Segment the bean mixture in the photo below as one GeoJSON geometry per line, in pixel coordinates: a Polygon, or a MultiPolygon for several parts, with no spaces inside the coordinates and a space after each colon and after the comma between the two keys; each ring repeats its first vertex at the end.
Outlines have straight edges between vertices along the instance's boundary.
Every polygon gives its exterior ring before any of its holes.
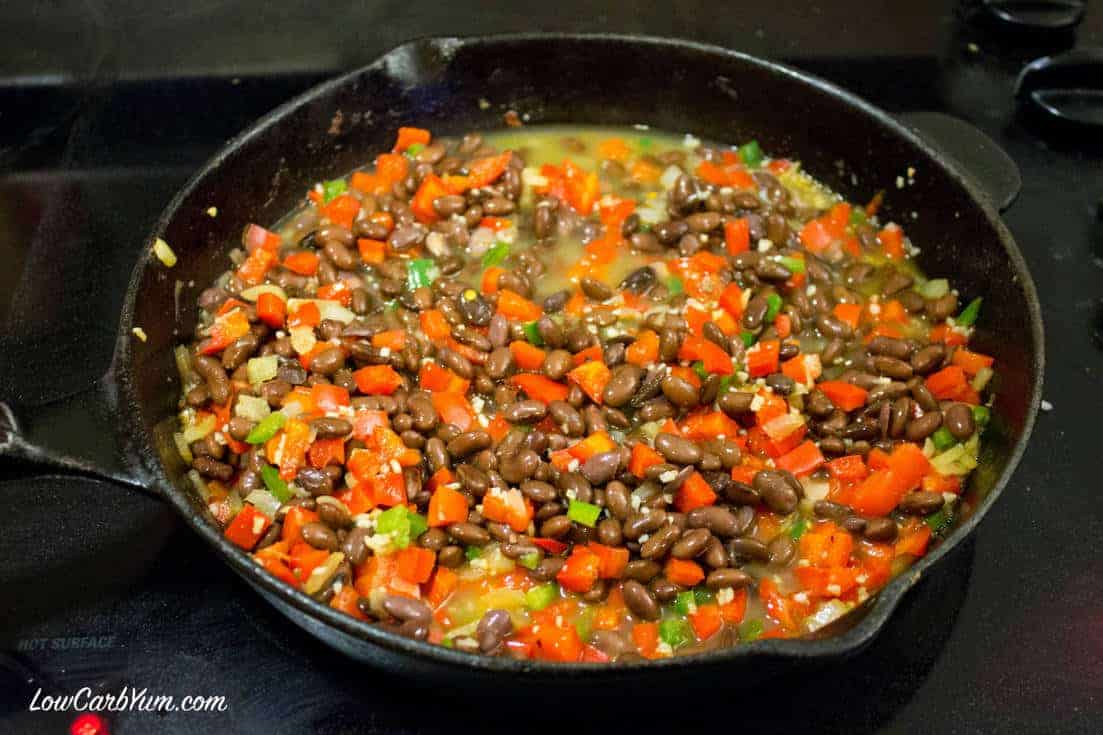
{"type": "Polygon", "coordinates": [[[994,360],[967,348],[981,300],[964,305],[946,280],[924,278],[911,259],[916,251],[899,225],[878,221],[879,195],[865,206],[847,202],[802,171],[799,162],[768,157],[753,140],[735,148],[639,129],[515,127],[502,132],[436,140],[427,129],[400,128],[394,148],[351,176],[318,183],[294,212],[271,228],[249,224],[225,274],[199,295],[200,321],[194,339],[175,354],[184,384],[177,445],[216,523],[267,572],[348,615],[457,650],[540,660],[600,662],[665,657],[815,631],[861,603],[918,558],[952,521],[966,477],[976,466],[994,360]]]}

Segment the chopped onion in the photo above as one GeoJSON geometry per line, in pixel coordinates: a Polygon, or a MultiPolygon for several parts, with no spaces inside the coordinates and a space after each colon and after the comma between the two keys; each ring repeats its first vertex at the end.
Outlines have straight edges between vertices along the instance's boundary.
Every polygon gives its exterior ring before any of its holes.
{"type": "Polygon", "coordinates": [[[274,518],[282,503],[267,490],[258,488],[249,493],[245,498],[245,502],[252,504],[265,515],[270,518],[274,518]]]}
{"type": "Polygon", "coordinates": [[[677,165],[669,165],[663,172],[660,177],[659,182],[664,189],[672,189],[676,182],[683,172],[677,165]]]}
{"type": "Polygon", "coordinates": [[[247,365],[247,371],[248,379],[251,384],[256,385],[272,379],[276,377],[278,372],[278,358],[275,354],[262,357],[249,359],[247,365]]]}
{"type": "Polygon", "coordinates": [[[347,324],[355,319],[355,314],[335,300],[323,299],[304,299],[290,298],[287,303],[287,310],[291,314],[307,303],[313,303],[318,309],[322,320],[334,320],[347,324]]]}
{"type": "Polygon", "coordinates": [[[973,389],[979,392],[983,390],[994,375],[994,370],[989,367],[983,367],[978,370],[976,375],[971,382],[973,389]]]}
{"type": "Polygon", "coordinates": [[[261,284],[243,290],[240,294],[243,299],[251,302],[255,302],[261,294],[270,293],[276,296],[286,302],[288,299],[287,295],[283,288],[273,284],[261,284]]]}
{"type": "Polygon", "coordinates": [[[325,561],[313,570],[308,577],[303,587],[304,592],[312,595],[321,590],[325,585],[329,581],[333,578],[345,558],[343,553],[339,552],[332,552],[325,561]]]}
{"type": "Polygon", "coordinates": [[[156,256],[165,266],[170,268],[176,265],[177,261],[177,257],[166,241],[161,238],[156,238],[153,248],[153,251],[156,256]]]}
{"type": "Polygon", "coordinates": [[[185,423],[184,429],[182,435],[184,441],[189,445],[194,442],[204,438],[216,429],[216,417],[212,414],[206,414],[202,420],[197,420],[197,414],[190,414],[190,420],[185,423]]]}
{"type": "Polygon", "coordinates": [[[173,433],[173,439],[180,455],[184,462],[190,464],[194,458],[191,452],[188,444],[184,439],[184,435],[180,432],[173,433]]]}
{"type": "Polygon", "coordinates": [[[313,349],[317,342],[313,327],[304,325],[289,329],[289,336],[292,347],[299,355],[308,353],[313,349]]]}
{"type": "Polygon", "coordinates": [[[845,614],[849,611],[849,607],[844,603],[836,599],[824,602],[817,611],[805,619],[804,624],[808,631],[812,632],[821,628],[845,614]]]}
{"type": "Polygon", "coordinates": [[[204,381],[193,368],[189,351],[186,346],[180,345],[174,349],[174,357],[177,369],[180,375],[183,387],[185,392],[189,391],[204,381]]]}
{"type": "Polygon", "coordinates": [[[945,296],[949,291],[949,282],[945,279],[931,279],[917,288],[918,292],[927,299],[936,299],[945,296]]]}
{"type": "Polygon", "coordinates": [[[805,497],[814,501],[826,499],[830,487],[828,482],[823,480],[815,480],[810,477],[806,477],[801,479],[802,486],[804,487],[805,497]]]}
{"type": "Polygon", "coordinates": [[[937,455],[930,459],[931,466],[941,475],[951,475],[964,476],[977,467],[977,460],[970,452],[966,444],[958,444],[942,453],[937,455]]]}
{"type": "Polygon", "coordinates": [[[188,472],[187,476],[194,486],[197,492],[206,503],[210,498],[210,492],[208,486],[197,471],[193,469],[188,472]]]}
{"type": "Polygon", "coordinates": [[[266,399],[241,393],[238,397],[234,411],[235,415],[256,422],[261,421],[272,412],[266,399]]]}
{"type": "Polygon", "coordinates": [[[480,226],[472,232],[467,248],[467,253],[469,257],[476,258],[482,257],[498,239],[497,233],[493,230],[487,227],[480,226]]]}

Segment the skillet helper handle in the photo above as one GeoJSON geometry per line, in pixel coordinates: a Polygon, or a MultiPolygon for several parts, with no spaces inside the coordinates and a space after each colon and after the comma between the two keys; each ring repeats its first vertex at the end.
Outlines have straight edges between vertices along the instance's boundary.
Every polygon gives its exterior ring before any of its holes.
{"type": "Polygon", "coordinates": [[[898,114],[898,119],[956,163],[978,186],[986,194],[993,206],[1002,212],[1008,209],[1015,200],[1023,186],[1017,163],[986,134],[968,122],[940,112],[919,111],[898,114]]]}
{"type": "Polygon", "coordinates": [[[134,454],[129,452],[120,414],[118,393],[112,371],[88,388],[42,405],[26,407],[0,401],[0,467],[19,467],[27,470],[86,476],[151,492],[153,486],[134,454]]]}

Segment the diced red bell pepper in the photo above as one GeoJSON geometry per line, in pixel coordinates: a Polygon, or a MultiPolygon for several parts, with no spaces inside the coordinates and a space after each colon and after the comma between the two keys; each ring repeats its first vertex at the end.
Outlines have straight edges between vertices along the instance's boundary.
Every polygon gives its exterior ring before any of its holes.
{"type": "Polygon", "coordinates": [[[578,366],[569,372],[567,376],[569,381],[579,386],[593,402],[599,405],[603,403],[603,392],[611,377],[611,370],[601,361],[591,361],[578,366]]]}
{"type": "Polygon", "coordinates": [[[321,215],[336,224],[346,228],[351,228],[353,222],[360,209],[360,201],[350,194],[341,194],[322,206],[320,210],[321,215]]]}
{"type": "Polygon", "coordinates": [[[533,321],[539,319],[543,313],[542,308],[533,302],[508,289],[502,289],[498,294],[497,311],[510,319],[525,322],[533,321]]]}
{"type": "Polygon", "coordinates": [[[551,380],[545,376],[534,374],[516,374],[509,379],[510,384],[522,390],[531,398],[547,404],[559,400],[565,400],[569,392],[567,386],[551,380]]]}
{"type": "Polygon", "coordinates": [[[256,306],[258,318],[266,324],[274,329],[283,329],[286,319],[286,302],[278,296],[270,292],[266,292],[259,295],[256,302],[256,306]]]}
{"type": "Polygon", "coordinates": [[[704,570],[695,561],[670,558],[664,568],[664,572],[667,579],[676,584],[687,588],[695,586],[705,579],[704,570]]]}
{"type": "Polygon", "coordinates": [[[675,507],[682,513],[687,513],[697,508],[714,505],[717,500],[717,495],[700,473],[695,471],[684,481],[675,493],[674,502],[675,507]]]}
{"type": "Polygon", "coordinates": [[[825,381],[816,385],[816,388],[823,392],[838,409],[849,412],[865,405],[869,392],[858,386],[842,381],[825,381]]]}
{"type": "Polygon", "coordinates": [[[868,476],[869,471],[861,455],[847,455],[833,460],[827,463],[827,470],[830,475],[841,482],[858,482],[868,476]]]}
{"type": "Polygon", "coordinates": [[[431,392],[454,392],[462,394],[466,393],[471,382],[461,378],[449,369],[431,361],[422,365],[419,372],[419,384],[422,389],[431,392]]]}
{"type": "Polygon", "coordinates": [[[436,392],[431,394],[431,402],[444,424],[453,424],[462,431],[467,431],[476,423],[475,412],[464,394],[450,391],[436,392]]]}
{"type": "Polygon", "coordinates": [[[696,611],[690,612],[687,616],[696,636],[699,641],[707,640],[719,631],[723,624],[723,620],[719,605],[714,603],[709,603],[696,606],[696,611]]]}
{"type": "Polygon", "coordinates": [[[775,339],[761,341],[752,346],[746,353],[748,373],[752,378],[764,377],[778,371],[780,347],[780,341],[775,339]]]}
{"type": "Polygon", "coordinates": [[[343,465],[345,461],[345,440],[341,438],[332,438],[328,439],[316,439],[308,451],[308,458],[312,467],[319,469],[323,468],[330,464],[343,465]]]}
{"type": "Polygon", "coordinates": [[[428,174],[421,182],[411,202],[411,210],[420,222],[427,224],[433,223],[440,219],[440,216],[434,208],[432,203],[438,198],[449,195],[452,193],[441,178],[435,174],[428,174]]]}
{"type": "Polygon", "coordinates": [[[517,366],[523,370],[535,371],[540,369],[546,356],[546,351],[525,341],[518,341],[510,342],[509,349],[517,366]]]}
{"type": "Polygon", "coordinates": [[[431,140],[431,135],[430,131],[424,129],[413,127],[399,127],[396,142],[391,152],[399,153],[404,151],[412,145],[417,144],[428,145],[431,140]]]}
{"type": "Polygon", "coordinates": [[[737,218],[726,222],[724,226],[725,243],[728,254],[735,255],[748,251],[750,247],[750,237],[749,220],[746,218],[737,218]]]}
{"type": "Polygon", "coordinates": [[[534,509],[530,501],[517,488],[507,489],[496,488],[490,490],[484,495],[482,504],[483,508],[482,515],[489,520],[507,524],[516,532],[520,533],[525,532],[534,515],[534,509]]]}
{"type": "Polygon", "coordinates": [[[734,373],[731,359],[728,353],[710,340],[694,335],[687,335],[680,346],[678,356],[679,360],[693,361],[698,360],[702,361],[706,372],[723,375],[730,375],[734,373]]]}
{"type": "Polygon", "coordinates": [[[369,395],[392,395],[402,384],[402,378],[390,365],[370,365],[359,369],[353,373],[353,377],[360,392],[369,395]]]}
{"type": "Polygon", "coordinates": [[[600,561],[599,570],[599,577],[603,579],[620,579],[629,559],[629,552],[627,548],[607,546],[596,542],[590,542],[587,546],[588,550],[598,557],[600,561]]]}
{"type": "Polygon", "coordinates": [[[317,273],[320,263],[320,258],[316,253],[307,250],[303,250],[292,253],[284,259],[283,266],[289,270],[300,275],[311,276],[317,273]]]}
{"type": "Polygon", "coordinates": [[[279,235],[268,230],[256,224],[248,224],[244,230],[242,239],[247,253],[251,253],[258,249],[262,249],[275,253],[280,249],[282,243],[282,239],[279,235]]]}
{"type": "Polygon", "coordinates": [[[436,556],[434,552],[428,549],[412,545],[400,550],[397,554],[397,575],[406,581],[415,584],[421,584],[429,580],[436,562],[436,556]]]}
{"type": "Polygon", "coordinates": [[[788,471],[797,476],[803,476],[811,473],[824,464],[825,460],[818,447],[812,441],[806,440],[794,449],[775,460],[777,467],[788,471]]]}
{"type": "Polygon", "coordinates": [[[247,551],[251,550],[259,541],[271,524],[271,520],[250,504],[245,504],[225,531],[226,538],[239,547],[247,551]]]}
{"type": "Polygon", "coordinates": [[[576,546],[555,578],[564,589],[581,594],[589,591],[600,577],[601,567],[601,558],[588,548],[581,546],[576,546]]]}
{"type": "Polygon", "coordinates": [[[466,521],[468,513],[468,504],[466,496],[459,491],[446,486],[441,486],[436,489],[430,498],[428,510],[428,526],[433,527],[441,527],[466,521]]]}

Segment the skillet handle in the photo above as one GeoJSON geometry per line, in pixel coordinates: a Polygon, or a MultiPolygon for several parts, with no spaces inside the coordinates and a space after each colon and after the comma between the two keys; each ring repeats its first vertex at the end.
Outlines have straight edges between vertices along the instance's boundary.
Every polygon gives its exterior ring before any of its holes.
{"type": "Polygon", "coordinates": [[[940,112],[919,111],[898,114],[898,119],[956,163],[987,195],[992,205],[1002,212],[1008,209],[1015,200],[1023,186],[1017,163],[986,134],[966,121],[940,112]]]}
{"type": "Polygon", "coordinates": [[[0,400],[0,466],[84,476],[124,485],[150,493],[156,492],[148,472],[140,465],[135,452],[129,450],[124,423],[120,418],[119,398],[113,370],[109,370],[107,374],[85,389],[42,405],[17,408],[0,400]]]}

